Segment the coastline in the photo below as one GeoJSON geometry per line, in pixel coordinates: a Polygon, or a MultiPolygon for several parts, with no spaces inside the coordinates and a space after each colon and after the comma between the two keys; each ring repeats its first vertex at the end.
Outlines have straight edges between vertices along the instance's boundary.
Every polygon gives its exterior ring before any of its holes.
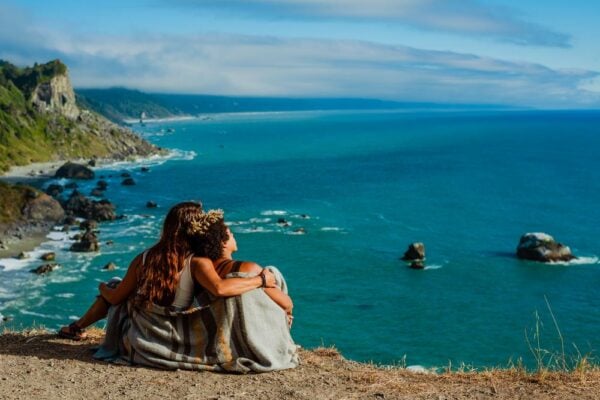
{"type": "MultiPolygon", "coordinates": [[[[155,123],[174,122],[190,120],[197,119],[201,117],[189,115],[184,116],[179,116],[160,118],[147,118],[143,119],[143,123],[155,123]]],[[[138,124],[140,121],[140,119],[128,118],[121,121],[128,125],[138,124]]]]}
{"type": "Polygon", "coordinates": [[[36,249],[43,243],[48,240],[47,235],[49,233],[41,232],[36,232],[28,235],[19,240],[11,241],[7,243],[5,241],[6,248],[0,248],[0,259],[10,258],[17,257],[20,253],[24,252],[28,252],[36,249]]]}
{"type": "MultiPolygon", "coordinates": [[[[4,182],[10,184],[15,184],[20,183],[31,186],[40,190],[44,183],[54,178],[56,172],[65,162],[72,162],[87,165],[90,159],[71,159],[67,160],[57,160],[49,162],[40,162],[19,166],[13,166],[7,171],[0,175],[0,182],[4,182]]],[[[22,237],[17,237],[7,232],[0,234],[0,259],[15,257],[22,252],[28,252],[36,250],[40,245],[48,240],[47,236],[52,230],[52,226],[48,225],[47,229],[41,229],[37,227],[34,229],[28,229],[26,221],[22,225],[26,228],[22,233],[22,237]]],[[[164,155],[159,154],[155,154],[143,157],[138,157],[129,160],[109,159],[95,159],[96,165],[91,167],[94,171],[114,165],[119,165],[126,168],[129,165],[134,165],[138,163],[153,162],[162,159],[168,159],[176,153],[172,150],[168,150],[164,155]]]]}
{"type": "MultiPolygon", "coordinates": [[[[58,161],[33,163],[21,166],[13,166],[7,171],[0,175],[0,180],[10,183],[22,182],[25,183],[32,181],[51,179],[60,166],[69,160],[56,160],[58,161]]],[[[76,160],[73,162],[88,162],[83,160],[76,160]]]]}
{"type": "Polygon", "coordinates": [[[333,348],[300,349],[301,364],[298,368],[262,374],[236,375],[178,370],[169,371],[105,363],[92,359],[93,348],[101,342],[104,332],[96,328],[88,330],[90,338],[79,343],[59,338],[53,333],[43,330],[31,330],[22,332],[6,331],[0,335],[0,398],[9,399],[34,398],[94,399],[119,398],[136,399],[159,398],[177,398],[244,399],[259,398],[265,400],[285,399],[294,400],[318,398],[337,399],[512,399],[516,398],[539,399],[595,399],[600,397],[600,370],[592,368],[567,373],[546,371],[531,373],[515,368],[507,369],[493,369],[480,372],[467,371],[432,373],[418,373],[399,367],[384,367],[351,361],[344,358],[333,348]]]}

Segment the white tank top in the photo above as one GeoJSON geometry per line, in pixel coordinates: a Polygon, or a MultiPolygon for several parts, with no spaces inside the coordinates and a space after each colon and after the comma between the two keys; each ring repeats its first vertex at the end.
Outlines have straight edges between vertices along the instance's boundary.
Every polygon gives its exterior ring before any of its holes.
{"type": "MultiPolygon", "coordinates": [[[[194,297],[194,281],[191,272],[191,268],[190,266],[192,255],[184,261],[184,267],[181,271],[178,286],[177,285],[175,296],[171,306],[178,309],[187,309],[192,305],[194,297]]],[[[147,251],[143,252],[142,265],[144,265],[146,259],[147,251]]]]}

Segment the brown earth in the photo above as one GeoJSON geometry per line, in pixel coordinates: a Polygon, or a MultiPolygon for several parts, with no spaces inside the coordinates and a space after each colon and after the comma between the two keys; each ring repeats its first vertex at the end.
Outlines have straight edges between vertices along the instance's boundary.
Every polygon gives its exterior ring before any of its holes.
{"type": "Polygon", "coordinates": [[[301,351],[302,364],[297,369],[257,375],[231,375],[205,372],[171,371],[108,364],[92,360],[92,351],[102,338],[102,331],[93,330],[88,340],[79,343],[61,339],[46,331],[6,332],[0,336],[0,399],[156,399],[160,398],[201,399],[455,399],[600,399],[600,372],[597,368],[567,373],[551,372],[530,374],[514,369],[479,372],[430,374],[414,373],[398,368],[385,368],[345,360],[335,349],[321,348],[301,351]]]}

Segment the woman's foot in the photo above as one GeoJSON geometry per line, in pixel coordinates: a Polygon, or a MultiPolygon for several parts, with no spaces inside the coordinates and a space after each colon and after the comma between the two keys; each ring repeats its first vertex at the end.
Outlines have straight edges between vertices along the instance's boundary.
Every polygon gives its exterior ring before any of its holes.
{"type": "Polygon", "coordinates": [[[58,335],[63,338],[70,339],[75,341],[79,341],[87,338],[87,336],[82,328],[81,328],[74,322],[69,325],[61,327],[62,328],[58,331],[58,335]]]}

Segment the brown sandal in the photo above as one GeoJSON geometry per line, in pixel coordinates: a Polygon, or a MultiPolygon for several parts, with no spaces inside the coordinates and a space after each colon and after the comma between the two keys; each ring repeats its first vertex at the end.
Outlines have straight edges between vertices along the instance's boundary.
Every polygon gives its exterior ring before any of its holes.
{"type": "Polygon", "coordinates": [[[74,322],[67,326],[63,326],[58,332],[58,336],[76,341],[80,341],[87,338],[87,336],[82,328],[81,328],[74,322]]]}

